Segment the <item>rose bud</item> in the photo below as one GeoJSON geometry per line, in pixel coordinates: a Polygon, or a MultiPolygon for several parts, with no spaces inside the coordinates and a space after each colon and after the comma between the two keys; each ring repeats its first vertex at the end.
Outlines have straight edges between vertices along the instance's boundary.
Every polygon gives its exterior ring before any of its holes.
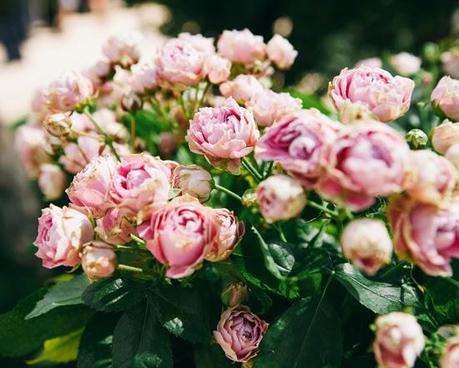
{"type": "Polygon", "coordinates": [[[59,138],[63,138],[68,136],[71,131],[72,121],[71,117],[64,113],[56,113],[47,116],[42,122],[43,126],[47,132],[51,135],[59,138]]]}
{"type": "Polygon", "coordinates": [[[444,73],[453,77],[454,78],[459,78],[459,49],[455,48],[441,54],[440,58],[441,60],[444,73]]]}
{"type": "Polygon", "coordinates": [[[208,171],[197,165],[181,165],[175,169],[172,180],[174,189],[175,187],[182,195],[187,194],[199,199],[200,202],[204,202],[208,200],[212,189],[211,187],[212,177],[208,171]]]}
{"type": "Polygon", "coordinates": [[[205,62],[208,55],[198,50],[187,42],[179,39],[171,39],[163,47],[157,61],[157,72],[160,79],[165,82],[187,86],[193,86],[200,82],[205,77],[205,62]]]}
{"type": "Polygon", "coordinates": [[[210,82],[215,84],[219,84],[227,80],[230,75],[231,69],[231,63],[229,60],[222,57],[216,54],[215,54],[208,57],[206,61],[206,65],[207,75],[210,82]]]}
{"type": "Polygon", "coordinates": [[[343,253],[345,257],[352,261],[354,265],[369,275],[373,275],[381,268],[389,263],[391,259],[393,248],[392,242],[384,223],[380,220],[368,219],[356,219],[349,223],[345,228],[342,235],[341,242],[343,253]]]}
{"type": "Polygon", "coordinates": [[[227,358],[235,362],[245,363],[254,358],[258,353],[259,346],[268,328],[268,324],[257,316],[249,311],[247,307],[239,306],[239,307],[227,309],[221,316],[216,330],[213,334],[217,342],[223,350],[227,358]]]}
{"type": "Polygon", "coordinates": [[[457,338],[450,339],[446,344],[443,350],[440,360],[440,368],[454,368],[459,367],[459,338],[455,337],[457,338]]]}
{"type": "Polygon", "coordinates": [[[301,213],[306,204],[306,196],[302,187],[298,181],[285,175],[276,175],[268,178],[259,184],[256,192],[261,214],[269,222],[273,222],[281,220],[287,220],[297,216],[301,213]]]}
{"type": "Polygon", "coordinates": [[[102,217],[110,207],[114,206],[109,194],[116,167],[116,159],[112,156],[102,156],[93,160],[81,171],[75,176],[70,186],[66,191],[72,206],[91,216],[98,217],[102,217]]]}
{"type": "Polygon", "coordinates": [[[156,65],[149,63],[144,63],[140,64],[133,65],[131,69],[132,73],[130,80],[130,85],[133,91],[140,94],[144,94],[145,92],[150,91],[157,87],[159,81],[158,78],[156,65]]]}
{"type": "Polygon", "coordinates": [[[250,30],[246,29],[241,31],[233,30],[232,31],[226,30],[222,33],[217,43],[218,53],[229,60],[234,63],[252,64],[259,60],[263,60],[265,56],[266,46],[263,41],[263,37],[254,35],[250,30]]]}
{"type": "Polygon", "coordinates": [[[111,182],[110,196],[113,202],[125,210],[131,215],[136,215],[149,209],[153,205],[167,203],[170,187],[170,171],[167,166],[160,160],[146,153],[141,154],[132,154],[123,157],[116,167],[111,182]]]}
{"type": "Polygon", "coordinates": [[[60,198],[64,192],[66,185],[66,178],[64,173],[59,166],[52,164],[43,164],[40,168],[40,175],[38,180],[38,184],[41,191],[45,196],[47,200],[54,200],[60,198]]]}
{"type": "Polygon", "coordinates": [[[218,235],[216,240],[213,244],[206,256],[205,259],[212,262],[217,262],[228,258],[243,236],[245,232],[245,227],[243,222],[239,221],[232,211],[225,208],[213,209],[219,228],[218,235]]]}
{"type": "Polygon", "coordinates": [[[40,172],[40,168],[42,164],[50,162],[50,157],[47,152],[47,145],[46,136],[44,130],[38,125],[27,124],[18,128],[16,132],[14,146],[15,144],[15,149],[29,177],[33,179],[37,178],[40,172]]]}
{"type": "Polygon", "coordinates": [[[375,322],[376,336],[373,346],[377,362],[381,367],[400,368],[408,368],[413,367],[417,358],[421,353],[424,347],[425,341],[422,329],[419,325],[415,317],[409,314],[400,312],[394,312],[378,317],[375,322]]]}
{"type": "Polygon", "coordinates": [[[104,44],[102,48],[103,53],[112,64],[118,64],[124,68],[128,68],[132,65],[137,63],[140,57],[140,51],[139,44],[141,40],[141,35],[135,32],[131,32],[131,33],[115,36],[110,37],[104,44]]]}
{"type": "Polygon", "coordinates": [[[279,122],[267,129],[257,144],[255,151],[256,158],[260,160],[274,161],[278,161],[282,167],[284,169],[301,181],[302,185],[309,189],[314,185],[323,171],[325,153],[336,137],[337,133],[341,128],[339,124],[333,121],[315,109],[311,109],[300,111],[282,118],[279,122]]]}
{"type": "Polygon", "coordinates": [[[283,117],[295,112],[302,110],[302,103],[300,99],[292,97],[289,93],[276,93],[270,90],[266,89],[261,92],[254,95],[247,105],[247,108],[253,112],[255,120],[258,125],[263,127],[270,126],[275,122],[279,120],[283,117]]]}
{"type": "Polygon", "coordinates": [[[60,208],[51,204],[49,207],[42,210],[42,214],[38,221],[38,234],[34,244],[38,249],[36,256],[42,259],[44,268],[53,268],[59,266],[64,266],[75,267],[80,261],[79,253],[81,245],[93,239],[93,228],[89,219],[83,214],[71,208],[66,207],[60,208]]]}
{"type": "Polygon", "coordinates": [[[76,72],[72,72],[63,75],[58,79],[49,84],[46,90],[47,105],[50,112],[56,113],[63,112],[70,112],[81,109],[91,98],[94,92],[92,82],[87,78],[81,74],[76,72]]]}
{"type": "Polygon", "coordinates": [[[81,257],[81,262],[83,270],[88,278],[92,280],[111,277],[115,271],[117,262],[115,250],[110,245],[101,241],[94,241],[84,244],[81,257]]]}
{"type": "Polygon", "coordinates": [[[395,130],[381,123],[370,123],[360,125],[348,131],[343,131],[334,142],[327,154],[326,161],[326,174],[321,176],[316,186],[316,190],[325,198],[332,200],[355,211],[359,211],[370,207],[374,202],[376,196],[384,196],[403,191],[406,179],[406,173],[409,156],[409,148],[402,136],[395,130]]]}
{"type": "Polygon", "coordinates": [[[383,64],[382,60],[378,57],[371,57],[369,58],[363,59],[359,61],[355,64],[355,67],[366,66],[372,68],[382,68],[383,64]]]}
{"type": "Polygon", "coordinates": [[[258,79],[251,75],[238,75],[234,80],[228,81],[220,85],[220,90],[221,94],[225,97],[231,97],[243,105],[253,97],[264,90],[264,86],[260,83],[258,79]]]}
{"type": "Polygon", "coordinates": [[[352,69],[343,69],[339,75],[334,78],[329,87],[329,95],[336,109],[340,111],[347,101],[353,103],[360,103],[366,105],[373,115],[379,120],[383,122],[389,122],[394,120],[403,115],[409,108],[414,87],[414,82],[407,78],[399,76],[394,77],[388,72],[382,69],[363,66],[352,69]]]}
{"type": "Polygon", "coordinates": [[[96,220],[97,227],[95,228],[96,232],[100,237],[102,239],[108,243],[116,245],[123,245],[131,240],[130,234],[135,234],[135,229],[130,218],[123,209],[115,207],[108,210],[104,216],[96,220]]]}
{"type": "Polygon", "coordinates": [[[425,148],[427,145],[429,140],[427,135],[420,129],[412,129],[406,133],[405,138],[411,149],[415,149],[413,150],[425,148]]]}
{"type": "Polygon", "coordinates": [[[221,298],[223,305],[230,307],[234,307],[239,305],[245,302],[248,298],[248,287],[244,283],[240,282],[233,282],[226,285],[221,294],[221,298]]]}
{"type": "Polygon", "coordinates": [[[433,148],[439,153],[444,155],[450,147],[458,143],[459,143],[459,124],[447,121],[435,127],[432,131],[432,135],[431,139],[433,148]]]}
{"type": "Polygon", "coordinates": [[[417,265],[427,274],[434,276],[452,276],[451,261],[459,256],[459,199],[454,199],[440,208],[433,205],[420,203],[405,197],[399,197],[391,201],[388,210],[388,218],[393,231],[395,252],[400,259],[411,261],[417,265]]]}
{"type": "Polygon", "coordinates": [[[437,85],[433,90],[431,95],[431,99],[432,105],[448,118],[454,121],[459,121],[459,80],[453,79],[448,76],[443,76],[440,80],[437,85]]]}
{"type": "Polygon", "coordinates": [[[390,63],[396,72],[402,75],[406,76],[411,75],[417,73],[420,69],[422,61],[420,58],[414,55],[407,52],[402,52],[394,55],[390,58],[390,63]]]}
{"type": "Polygon", "coordinates": [[[444,156],[447,160],[453,164],[457,171],[458,169],[459,171],[459,144],[454,144],[447,150],[445,156],[444,156]]]}
{"type": "Polygon", "coordinates": [[[158,139],[159,140],[158,145],[158,150],[162,157],[163,156],[168,157],[172,155],[177,149],[178,143],[176,134],[169,132],[163,132],[159,134],[158,139]]]}
{"type": "Polygon", "coordinates": [[[146,242],[147,248],[160,263],[166,265],[167,269],[166,276],[175,279],[186,277],[190,275],[199,267],[218,236],[218,224],[213,213],[212,209],[202,206],[196,198],[186,195],[177,197],[163,206],[153,211],[150,219],[138,227],[138,233],[146,242]]]}
{"type": "Polygon", "coordinates": [[[405,189],[409,196],[420,202],[439,205],[450,199],[456,186],[457,176],[457,172],[454,166],[445,158],[429,150],[410,151],[410,177],[405,189]]]}
{"type": "Polygon", "coordinates": [[[214,40],[213,38],[209,38],[205,37],[200,34],[191,34],[187,32],[183,32],[178,35],[178,39],[184,41],[189,44],[194,48],[199,51],[210,55],[211,54],[215,53],[214,40]]]}
{"type": "Polygon", "coordinates": [[[239,174],[241,158],[250,154],[253,150],[259,136],[259,132],[255,123],[252,113],[244,108],[239,106],[234,99],[228,98],[223,106],[211,108],[201,108],[195,115],[191,122],[186,137],[191,151],[195,153],[204,155],[212,165],[226,170],[234,174],[239,174]]]}
{"type": "Polygon", "coordinates": [[[124,111],[129,112],[138,110],[142,108],[143,104],[143,102],[140,96],[132,91],[123,94],[121,98],[121,107],[124,111]]]}
{"type": "Polygon", "coordinates": [[[266,49],[268,57],[279,69],[289,69],[294,62],[296,58],[298,53],[293,47],[289,41],[280,35],[276,34],[271,39],[268,43],[266,49]]]}

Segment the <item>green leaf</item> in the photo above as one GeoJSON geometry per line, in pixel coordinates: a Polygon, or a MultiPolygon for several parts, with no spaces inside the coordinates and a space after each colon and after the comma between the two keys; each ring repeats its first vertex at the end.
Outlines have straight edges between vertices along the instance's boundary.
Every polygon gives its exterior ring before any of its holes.
{"type": "Polygon", "coordinates": [[[210,328],[205,307],[202,302],[199,294],[195,289],[172,286],[167,286],[155,290],[154,295],[150,301],[156,306],[158,317],[161,323],[170,333],[194,343],[199,342],[207,342],[210,338],[210,328]]]}
{"type": "Polygon", "coordinates": [[[269,326],[267,333],[263,339],[258,357],[255,362],[254,368],[299,368],[306,367],[310,368],[341,367],[342,345],[342,339],[339,320],[336,314],[323,299],[320,304],[315,300],[307,298],[295,302],[276,322],[269,326]]]}
{"type": "Polygon", "coordinates": [[[345,287],[347,291],[363,305],[372,311],[377,314],[385,314],[394,311],[399,311],[407,307],[418,309],[422,308],[417,292],[413,287],[406,285],[399,286],[376,281],[366,278],[363,274],[350,264],[346,263],[337,266],[335,272],[336,279],[345,287]]]}
{"type": "Polygon", "coordinates": [[[61,363],[67,363],[76,360],[78,352],[78,349],[83,329],[79,329],[67,335],[51,339],[45,341],[43,351],[35,358],[26,362],[28,365],[36,365],[44,362],[61,363]]]}
{"type": "Polygon", "coordinates": [[[200,345],[195,348],[194,353],[194,358],[195,366],[199,368],[228,368],[235,367],[229,359],[225,357],[224,353],[220,346],[216,344],[210,345],[200,345]]]}
{"type": "Polygon", "coordinates": [[[425,285],[426,287],[426,301],[429,308],[431,310],[435,313],[436,318],[440,324],[459,323],[459,283],[455,282],[457,285],[445,278],[437,277],[429,277],[425,285]]]}
{"type": "Polygon", "coordinates": [[[69,281],[55,284],[50,288],[41,300],[37,303],[35,307],[25,318],[28,319],[34,318],[43,314],[55,308],[65,306],[82,304],[83,302],[81,297],[84,291],[89,284],[86,275],[77,275],[69,281]]]}
{"type": "Polygon", "coordinates": [[[131,280],[120,278],[112,278],[108,279],[103,279],[90,285],[83,294],[83,300],[85,304],[99,311],[114,312],[122,311],[128,309],[144,299],[143,286],[131,280]]]}
{"type": "Polygon", "coordinates": [[[172,368],[172,353],[169,338],[166,332],[157,319],[150,305],[146,303],[143,303],[125,312],[120,319],[115,329],[113,339],[113,368],[135,368],[139,367],[164,368],[172,368]]]}
{"type": "Polygon", "coordinates": [[[84,326],[92,313],[90,309],[84,306],[68,306],[56,308],[46,313],[32,319],[25,320],[25,316],[29,314],[40,299],[46,294],[46,290],[40,290],[18,303],[14,309],[9,312],[0,315],[0,356],[9,357],[19,357],[33,352],[39,349],[44,341],[56,337],[65,335],[84,326]]]}

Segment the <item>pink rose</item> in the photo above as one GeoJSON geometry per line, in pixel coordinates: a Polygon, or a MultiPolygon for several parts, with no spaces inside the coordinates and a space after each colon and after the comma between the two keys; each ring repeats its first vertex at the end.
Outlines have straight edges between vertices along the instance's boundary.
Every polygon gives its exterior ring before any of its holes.
{"type": "Polygon", "coordinates": [[[82,107],[84,105],[90,100],[94,92],[92,82],[87,78],[81,74],[76,72],[72,72],[63,75],[58,79],[49,84],[46,90],[47,105],[50,112],[69,112],[82,107]]]}
{"type": "Polygon", "coordinates": [[[233,173],[238,173],[241,158],[251,153],[259,136],[259,132],[255,123],[252,113],[244,108],[239,106],[234,99],[228,98],[223,106],[211,108],[201,108],[195,115],[190,123],[186,138],[192,152],[204,155],[213,165],[227,170],[233,173]]]}
{"type": "Polygon", "coordinates": [[[431,137],[432,145],[435,150],[441,154],[446,154],[446,153],[450,147],[458,143],[459,143],[459,124],[447,121],[435,127],[432,131],[431,137]]]}
{"type": "Polygon", "coordinates": [[[102,49],[105,56],[112,64],[116,64],[120,65],[124,68],[128,68],[132,65],[137,63],[140,57],[140,53],[139,44],[141,40],[141,35],[135,32],[131,32],[126,34],[115,36],[110,37],[104,44],[102,49]]]}
{"type": "Polygon", "coordinates": [[[40,168],[40,175],[38,180],[38,184],[41,191],[45,196],[47,200],[54,200],[59,198],[63,195],[66,185],[66,178],[64,173],[59,166],[52,164],[43,164],[40,168]]]}
{"type": "Polygon", "coordinates": [[[103,86],[104,82],[107,78],[112,70],[110,62],[104,59],[105,60],[100,60],[84,71],[83,74],[92,82],[94,90],[95,90],[103,86]]]}
{"type": "Polygon", "coordinates": [[[293,47],[289,41],[276,33],[268,43],[266,49],[268,57],[279,69],[289,69],[294,62],[296,58],[298,53],[293,47]]]}
{"type": "Polygon", "coordinates": [[[405,183],[409,149],[407,144],[401,135],[393,129],[381,123],[369,123],[357,126],[349,131],[343,131],[334,142],[327,154],[326,161],[326,173],[319,180],[316,189],[322,196],[344,205],[355,211],[363,210],[371,206],[377,196],[385,196],[402,191],[405,183]]]}
{"type": "Polygon", "coordinates": [[[194,48],[199,51],[206,54],[214,54],[215,52],[214,39],[205,37],[200,34],[195,34],[193,35],[187,32],[183,32],[178,35],[178,39],[184,41],[189,44],[194,48]]]}
{"type": "Polygon", "coordinates": [[[221,94],[225,97],[231,97],[240,103],[244,104],[257,94],[261,93],[264,89],[263,85],[252,75],[238,75],[234,80],[228,81],[220,85],[220,90],[221,94]]]}
{"type": "Polygon", "coordinates": [[[265,219],[269,222],[273,222],[281,220],[286,220],[298,216],[302,211],[306,204],[306,196],[302,187],[298,181],[285,175],[276,175],[270,177],[263,181],[258,185],[256,193],[258,202],[260,207],[260,211],[265,219]]]}
{"type": "Polygon", "coordinates": [[[459,78],[459,51],[456,47],[456,49],[452,49],[448,51],[441,54],[441,60],[443,68],[444,73],[453,77],[454,78],[459,78]]]}
{"type": "Polygon", "coordinates": [[[205,63],[207,56],[206,54],[198,50],[187,42],[179,39],[171,39],[163,47],[157,61],[157,72],[160,79],[173,84],[180,84],[186,86],[191,86],[200,82],[205,77],[205,63]]]}
{"type": "Polygon", "coordinates": [[[417,358],[421,353],[424,347],[425,341],[422,329],[419,325],[415,317],[409,314],[400,312],[394,312],[378,317],[375,322],[376,338],[373,345],[375,356],[379,366],[390,368],[409,368],[413,367],[417,358]]]}
{"type": "Polygon", "coordinates": [[[429,150],[420,150],[410,152],[410,164],[411,178],[405,189],[408,194],[414,199],[421,202],[438,205],[450,199],[456,186],[457,176],[456,168],[445,158],[429,150]]]}
{"type": "Polygon", "coordinates": [[[437,85],[433,90],[431,96],[432,105],[436,108],[440,110],[445,116],[454,121],[459,121],[459,80],[452,79],[448,76],[443,76],[440,80],[437,85]]]}
{"type": "Polygon", "coordinates": [[[100,217],[104,216],[107,210],[115,205],[111,201],[110,191],[117,164],[113,156],[106,155],[98,157],[92,161],[81,171],[75,176],[70,186],[66,192],[73,207],[77,208],[83,212],[95,217],[100,217]]]}
{"type": "Polygon", "coordinates": [[[334,78],[329,87],[329,95],[336,109],[340,111],[342,107],[346,102],[357,103],[361,103],[367,106],[374,116],[383,122],[389,122],[395,120],[406,112],[409,108],[414,87],[414,82],[408,78],[397,76],[393,77],[389,72],[379,68],[373,68],[365,66],[361,66],[353,69],[343,69],[339,75],[334,78]]]}
{"type": "Polygon", "coordinates": [[[146,241],[147,248],[159,262],[167,266],[166,276],[172,278],[182,278],[191,275],[200,265],[215,241],[218,234],[218,224],[212,210],[201,205],[198,200],[190,196],[185,195],[174,199],[170,202],[153,212],[150,219],[138,228],[139,235],[146,241]]]}
{"type": "Polygon", "coordinates": [[[304,186],[309,189],[315,184],[320,176],[323,172],[325,161],[325,154],[329,147],[335,139],[338,132],[341,128],[339,124],[333,121],[315,109],[308,109],[299,111],[293,114],[286,116],[267,130],[258,142],[255,151],[256,159],[278,161],[284,169],[301,181],[304,186]]]}
{"type": "Polygon", "coordinates": [[[239,306],[234,308],[227,309],[221,316],[215,332],[214,330],[214,336],[217,342],[224,351],[227,358],[235,362],[240,362],[244,363],[254,358],[258,353],[259,346],[268,328],[268,324],[257,316],[249,311],[246,307],[239,306]]]}
{"type": "Polygon", "coordinates": [[[100,241],[92,241],[83,245],[81,262],[83,270],[88,278],[91,280],[95,280],[101,278],[107,278],[112,276],[115,271],[117,262],[115,250],[110,245],[100,241]]]}
{"type": "Polygon", "coordinates": [[[393,248],[391,239],[383,221],[374,219],[356,219],[349,223],[344,230],[341,239],[341,243],[344,256],[350,260],[354,265],[368,274],[373,275],[382,267],[388,264],[391,259],[393,248]]]}
{"type": "Polygon", "coordinates": [[[355,66],[356,67],[365,66],[373,68],[382,68],[383,64],[381,59],[378,57],[371,57],[369,58],[363,59],[357,62],[355,66]]]}
{"type": "Polygon", "coordinates": [[[258,125],[263,127],[270,126],[275,122],[279,120],[283,117],[290,114],[302,110],[302,103],[300,99],[292,97],[289,93],[277,93],[267,89],[266,89],[261,92],[254,95],[249,101],[246,107],[253,112],[255,120],[258,125]]]}
{"type": "Polygon", "coordinates": [[[159,80],[158,81],[157,68],[155,64],[149,63],[135,64],[131,69],[132,71],[132,75],[130,81],[130,86],[134,92],[142,94],[148,91],[152,90],[157,87],[159,80]]]}
{"type": "Polygon", "coordinates": [[[450,339],[445,346],[440,360],[440,368],[454,368],[459,367],[459,338],[455,337],[457,338],[450,339]]]}
{"type": "Polygon", "coordinates": [[[38,221],[38,235],[33,244],[38,248],[36,255],[42,259],[43,266],[47,268],[53,268],[59,266],[64,266],[75,267],[80,261],[79,253],[82,245],[93,238],[93,229],[91,223],[87,217],[81,213],[71,208],[66,207],[60,208],[51,204],[49,207],[42,210],[42,214],[38,221]]]}
{"type": "MultiPolygon", "coordinates": [[[[116,115],[113,111],[106,108],[103,108],[96,111],[92,114],[97,123],[102,129],[104,133],[115,139],[120,140],[126,140],[128,137],[128,132],[125,126],[117,121],[116,115]]],[[[98,133],[98,131],[91,122],[93,130],[98,133]]]]}
{"type": "Polygon", "coordinates": [[[215,84],[219,84],[227,80],[230,75],[231,69],[231,63],[229,60],[222,57],[216,54],[215,54],[208,57],[206,61],[206,65],[207,75],[210,82],[215,84]]]}
{"type": "Polygon", "coordinates": [[[402,75],[411,75],[417,73],[420,69],[422,61],[420,58],[412,54],[406,52],[402,52],[394,55],[390,58],[390,63],[396,72],[402,75]]]}
{"type": "Polygon", "coordinates": [[[66,171],[75,174],[82,170],[92,159],[101,155],[105,148],[102,137],[92,136],[80,136],[76,142],[68,142],[63,145],[64,154],[59,158],[59,162],[63,165],[66,171]]]}
{"type": "Polygon", "coordinates": [[[208,200],[210,195],[211,189],[212,177],[208,171],[197,165],[181,165],[175,169],[172,180],[174,188],[182,194],[187,194],[199,199],[200,202],[204,202],[208,200]]]}
{"type": "Polygon", "coordinates": [[[169,168],[160,160],[146,153],[140,154],[132,154],[123,157],[116,167],[112,179],[112,183],[110,191],[110,197],[115,204],[121,207],[131,215],[135,215],[149,210],[151,206],[167,202],[169,194],[171,177],[169,168]]]}
{"type": "Polygon", "coordinates": [[[97,227],[95,228],[96,232],[100,237],[102,239],[108,243],[116,245],[121,245],[131,241],[131,234],[135,234],[135,219],[128,215],[124,209],[117,207],[108,210],[103,217],[96,220],[97,227]]]}
{"type": "Polygon", "coordinates": [[[448,149],[444,157],[450,162],[451,162],[456,169],[457,170],[459,170],[459,144],[454,144],[448,149]]]}
{"type": "Polygon", "coordinates": [[[251,64],[264,59],[266,51],[266,46],[263,41],[263,37],[254,35],[250,30],[246,29],[241,31],[233,30],[232,31],[226,30],[222,33],[217,43],[218,53],[235,63],[251,64]]]}
{"type": "Polygon", "coordinates": [[[433,205],[420,203],[402,197],[392,201],[388,211],[388,215],[394,234],[395,250],[399,258],[413,261],[426,273],[433,276],[452,276],[451,263],[452,258],[459,258],[459,241],[457,235],[459,231],[459,201],[454,199],[442,208],[433,205]]]}
{"type": "Polygon", "coordinates": [[[219,227],[218,235],[216,240],[206,256],[205,259],[212,262],[217,262],[228,258],[243,236],[245,232],[245,227],[243,222],[239,221],[232,211],[225,208],[214,209],[214,214],[218,223],[219,227]]]}

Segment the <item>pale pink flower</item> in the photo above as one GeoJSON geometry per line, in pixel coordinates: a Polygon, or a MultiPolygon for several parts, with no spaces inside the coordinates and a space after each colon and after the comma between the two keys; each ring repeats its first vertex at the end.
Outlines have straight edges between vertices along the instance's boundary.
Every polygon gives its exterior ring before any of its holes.
{"type": "Polygon", "coordinates": [[[446,344],[443,350],[440,360],[440,368],[454,368],[459,367],[459,338],[457,337],[449,340],[446,344]]]}
{"type": "Polygon", "coordinates": [[[443,53],[442,53],[440,57],[441,59],[443,70],[446,75],[449,75],[454,78],[459,78],[459,50],[457,49],[452,49],[443,53]]]}
{"type": "Polygon", "coordinates": [[[454,121],[459,121],[459,80],[453,79],[448,76],[443,76],[445,77],[441,78],[437,85],[432,92],[431,97],[432,105],[436,108],[440,110],[445,116],[454,121]]]}
{"type": "Polygon", "coordinates": [[[130,81],[130,86],[134,92],[142,94],[148,91],[152,90],[157,87],[159,81],[158,78],[157,68],[155,64],[151,63],[142,63],[134,65],[131,69],[132,75],[130,81]]]}
{"type": "Polygon", "coordinates": [[[210,55],[206,61],[206,69],[208,78],[210,82],[215,84],[219,84],[227,80],[230,75],[231,69],[231,63],[229,60],[222,57],[216,54],[210,55]]]}
{"type": "Polygon", "coordinates": [[[205,37],[200,34],[195,34],[193,35],[187,32],[183,32],[178,35],[178,39],[185,41],[191,45],[192,47],[201,52],[210,55],[215,53],[214,39],[205,37]]]}
{"type": "Polygon", "coordinates": [[[383,64],[382,60],[378,57],[370,57],[361,60],[356,63],[355,67],[365,66],[373,68],[382,68],[383,64]]]}
{"type": "Polygon", "coordinates": [[[47,200],[54,200],[60,198],[63,194],[66,187],[66,178],[64,173],[61,168],[57,165],[53,164],[44,164],[40,166],[40,175],[38,180],[38,184],[41,191],[43,193],[47,200]]]}
{"type": "Polygon", "coordinates": [[[110,37],[104,44],[102,49],[105,56],[112,64],[116,64],[120,65],[125,68],[137,63],[140,57],[140,51],[139,44],[142,38],[140,34],[136,32],[132,32],[130,33],[124,34],[110,37]]]}
{"type": "Polygon", "coordinates": [[[234,30],[230,31],[226,30],[222,33],[217,43],[218,53],[228,59],[233,63],[252,64],[265,58],[266,50],[266,46],[263,41],[263,37],[254,35],[250,30],[245,29],[240,31],[234,30]]]}
{"type": "Polygon", "coordinates": [[[395,71],[401,75],[408,76],[417,73],[420,69],[422,62],[421,58],[407,52],[402,52],[395,55],[391,56],[390,61],[391,66],[393,67],[395,71]]]}
{"type": "Polygon", "coordinates": [[[184,194],[190,195],[200,200],[200,202],[204,202],[208,200],[210,195],[211,189],[212,177],[208,171],[197,165],[179,165],[174,171],[172,180],[174,189],[183,195],[184,194]]]}
{"type": "Polygon", "coordinates": [[[435,127],[432,131],[431,137],[432,145],[435,150],[441,154],[446,154],[446,153],[450,147],[458,143],[459,143],[459,124],[448,121],[435,127]]]}
{"type": "Polygon", "coordinates": [[[111,277],[116,270],[117,260],[115,251],[110,245],[101,241],[92,241],[83,245],[81,262],[83,270],[88,278],[92,280],[111,277]]]}
{"type": "Polygon", "coordinates": [[[94,136],[79,136],[76,142],[66,142],[63,146],[64,155],[60,156],[59,161],[68,172],[75,174],[82,170],[91,160],[101,155],[105,148],[105,145],[102,137],[94,136]]]}
{"type": "Polygon", "coordinates": [[[268,43],[266,49],[268,58],[280,69],[289,69],[294,62],[296,58],[298,53],[289,41],[280,35],[276,34],[271,39],[268,43]]]}
{"type": "Polygon", "coordinates": [[[225,97],[231,97],[243,105],[256,95],[260,93],[264,90],[264,86],[260,83],[258,79],[251,75],[238,75],[236,78],[230,81],[227,81],[220,85],[220,90],[221,94],[225,97]]]}
{"type": "Polygon", "coordinates": [[[118,245],[125,244],[131,240],[131,234],[135,234],[135,219],[132,219],[124,209],[119,207],[109,208],[104,216],[96,220],[97,227],[95,228],[96,232],[100,237],[102,239],[108,243],[118,245]]]}

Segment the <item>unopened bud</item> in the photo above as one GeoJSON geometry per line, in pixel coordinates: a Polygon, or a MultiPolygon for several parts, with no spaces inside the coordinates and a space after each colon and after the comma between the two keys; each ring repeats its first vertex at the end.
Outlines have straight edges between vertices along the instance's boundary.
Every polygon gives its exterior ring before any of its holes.
{"type": "Polygon", "coordinates": [[[422,130],[418,129],[411,129],[411,130],[407,132],[405,138],[411,149],[418,150],[416,149],[421,149],[425,148],[428,142],[428,137],[422,130]]]}
{"type": "Polygon", "coordinates": [[[81,264],[85,273],[89,279],[108,278],[115,272],[117,262],[116,258],[116,254],[113,249],[113,247],[106,243],[101,241],[94,241],[85,244],[83,247],[81,264]]]}
{"type": "Polygon", "coordinates": [[[234,282],[226,285],[221,294],[221,298],[222,302],[225,306],[232,307],[242,304],[248,299],[248,288],[244,283],[240,282],[234,282]]]}
{"type": "Polygon", "coordinates": [[[43,125],[46,130],[50,135],[61,138],[66,137],[70,134],[72,123],[71,119],[69,115],[65,113],[56,113],[50,115],[43,120],[43,125]]]}
{"type": "Polygon", "coordinates": [[[136,93],[132,92],[128,92],[123,95],[121,101],[121,106],[123,110],[129,112],[129,111],[133,111],[141,109],[143,105],[143,101],[142,100],[136,93]]]}

